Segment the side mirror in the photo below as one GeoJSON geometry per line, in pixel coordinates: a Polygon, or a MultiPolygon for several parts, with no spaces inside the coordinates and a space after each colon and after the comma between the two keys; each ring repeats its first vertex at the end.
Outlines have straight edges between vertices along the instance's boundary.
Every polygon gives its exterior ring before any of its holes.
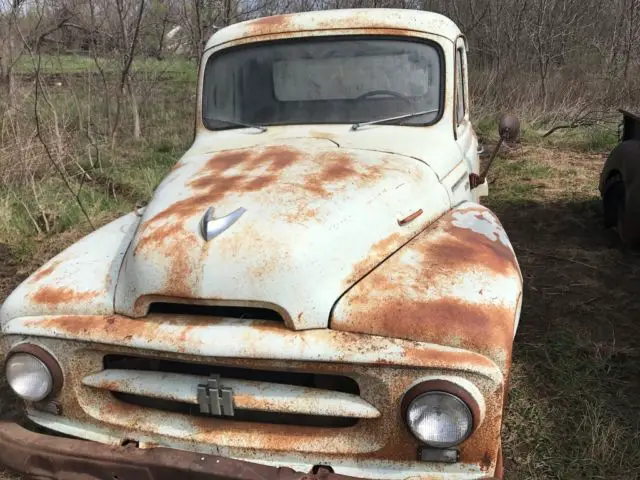
{"type": "Polygon", "coordinates": [[[501,116],[499,124],[499,135],[501,140],[508,142],[513,142],[517,140],[519,136],[520,130],[520,124],[519,120],[516,116],[509,114],[501,116]]]}
{"type": "Polygon", "coordinates": [[[480,175],[472,173],[469,177],[470,185],[472,189],[481,185],[485,182],[487,174],[492,165],[503,142],[514,142],[518,139],[520,131],[520,123],[518,118],[514,115],[510,114],[506,114],[501,116],[499,123],[499,133],[500,139],[485,168],[480,174],[480,175]]]}

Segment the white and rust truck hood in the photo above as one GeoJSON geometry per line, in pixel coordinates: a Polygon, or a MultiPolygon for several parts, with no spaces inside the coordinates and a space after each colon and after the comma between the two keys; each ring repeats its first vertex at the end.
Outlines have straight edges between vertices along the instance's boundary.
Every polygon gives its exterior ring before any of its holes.
{"type": "Polygon", "coordinates": [[[230,304],[262,306],[280,311],[292,329],[327,328],[332,307],[341,294],[450,207],[449,196],[427,164],[411,158],[377,152],[340,148],[329,140],[315,139],[289,141],[280,143],[185,157],[159,187],[148,206],[124,260],[116,289],[115,308],[117,313],[135,317],[145,315],[150,302],[171,299],[193,299],[230,304]],[[201,236],[199,224],[207,209],[215,207],[215,217],[224,216],[241,207],[247,210],[239,220],[219,236],[207,241],[201,236]],[[420,210],[422,214],[405,226],[398,222],[420,210]]]}

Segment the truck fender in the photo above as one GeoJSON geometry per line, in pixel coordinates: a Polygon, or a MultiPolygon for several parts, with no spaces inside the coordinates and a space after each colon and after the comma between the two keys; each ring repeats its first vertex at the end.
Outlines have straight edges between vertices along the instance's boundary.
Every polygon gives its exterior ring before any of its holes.
{"type": "Polygon", "coordinates": [[[381,264],[344,294],[334,305],[331,321],[331,329],[418,341],[465,349],[483,354],[493,360],[503,371],[509,368],[513,338],[518,325],[522,295],[522,277],[513,248],[500,222],[490,210],[480,205],[467,202],[450,211],[381,264]]]}

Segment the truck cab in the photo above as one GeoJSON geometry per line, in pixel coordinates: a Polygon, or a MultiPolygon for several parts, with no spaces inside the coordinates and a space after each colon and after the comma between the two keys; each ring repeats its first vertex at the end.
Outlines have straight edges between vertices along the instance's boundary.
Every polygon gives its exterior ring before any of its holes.
{"type": "Polygon", "coordinates": [[[487,185],[469,180],[480,173],[476,138],[470,121],[465,38],[454,23],[437,13],[389,9],[358,9],[299,13],[250,20],[220,30],[210,38],[200,65],[195,140],[145,206],[95,231],[42,266],[5,300],[0,315],[7,382],[25,403],[28,419],[50,433],[32,432],[14,423],[0,423],[0,464],[41,478],[203,478],[263,479],[267,478],[476,479],[502,476],[501,432],[513,344],[522,302],[522,278],[514,250],[496,215],[478,202],[487,185]]]}

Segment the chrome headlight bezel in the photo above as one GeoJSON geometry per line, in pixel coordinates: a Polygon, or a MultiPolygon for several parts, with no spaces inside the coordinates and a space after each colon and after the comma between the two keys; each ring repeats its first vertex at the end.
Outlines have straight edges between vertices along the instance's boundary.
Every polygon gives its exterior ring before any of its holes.
{"type": "Polygon", "coordinates": [[[4,364],[4,370],[8,385],[17,397],[27,402],[34,403],[42,401],[58,393],[63,384],[63,373],[58,363],[52,355],[41,347],[31,344],[20,344],[8,352],[4,364]],[[19,391],[15,385],[15,379],[11,376],[12,363],[22,356],[29,356],[23,357],[32,361],[41,368],[39,373],[44,375],[47,383],[42,391],[37,395],[28,395],[24,392],[19,391]]]}
{"type": "Polygon", "coordinates": [[[478,404],[471,394],[460,386],[452,382],[441,380],[432,380],[418,384],[406,393],[402,402],[402,415],[409,432],[424,445],[435,448],[450,448],[458,446],[468,439],[478,427],[480,420],[480,408],[478,404]],[[431,440],[423,437],[412,424],[409,414],[411,409],[416,407],[421,399],[423,400],[428,396],[439,396],[449,402],[457,406],[464,417],[466,417],[468,426],[463,435],[459,437],[456,441],[446,442],[431,440]]]}

